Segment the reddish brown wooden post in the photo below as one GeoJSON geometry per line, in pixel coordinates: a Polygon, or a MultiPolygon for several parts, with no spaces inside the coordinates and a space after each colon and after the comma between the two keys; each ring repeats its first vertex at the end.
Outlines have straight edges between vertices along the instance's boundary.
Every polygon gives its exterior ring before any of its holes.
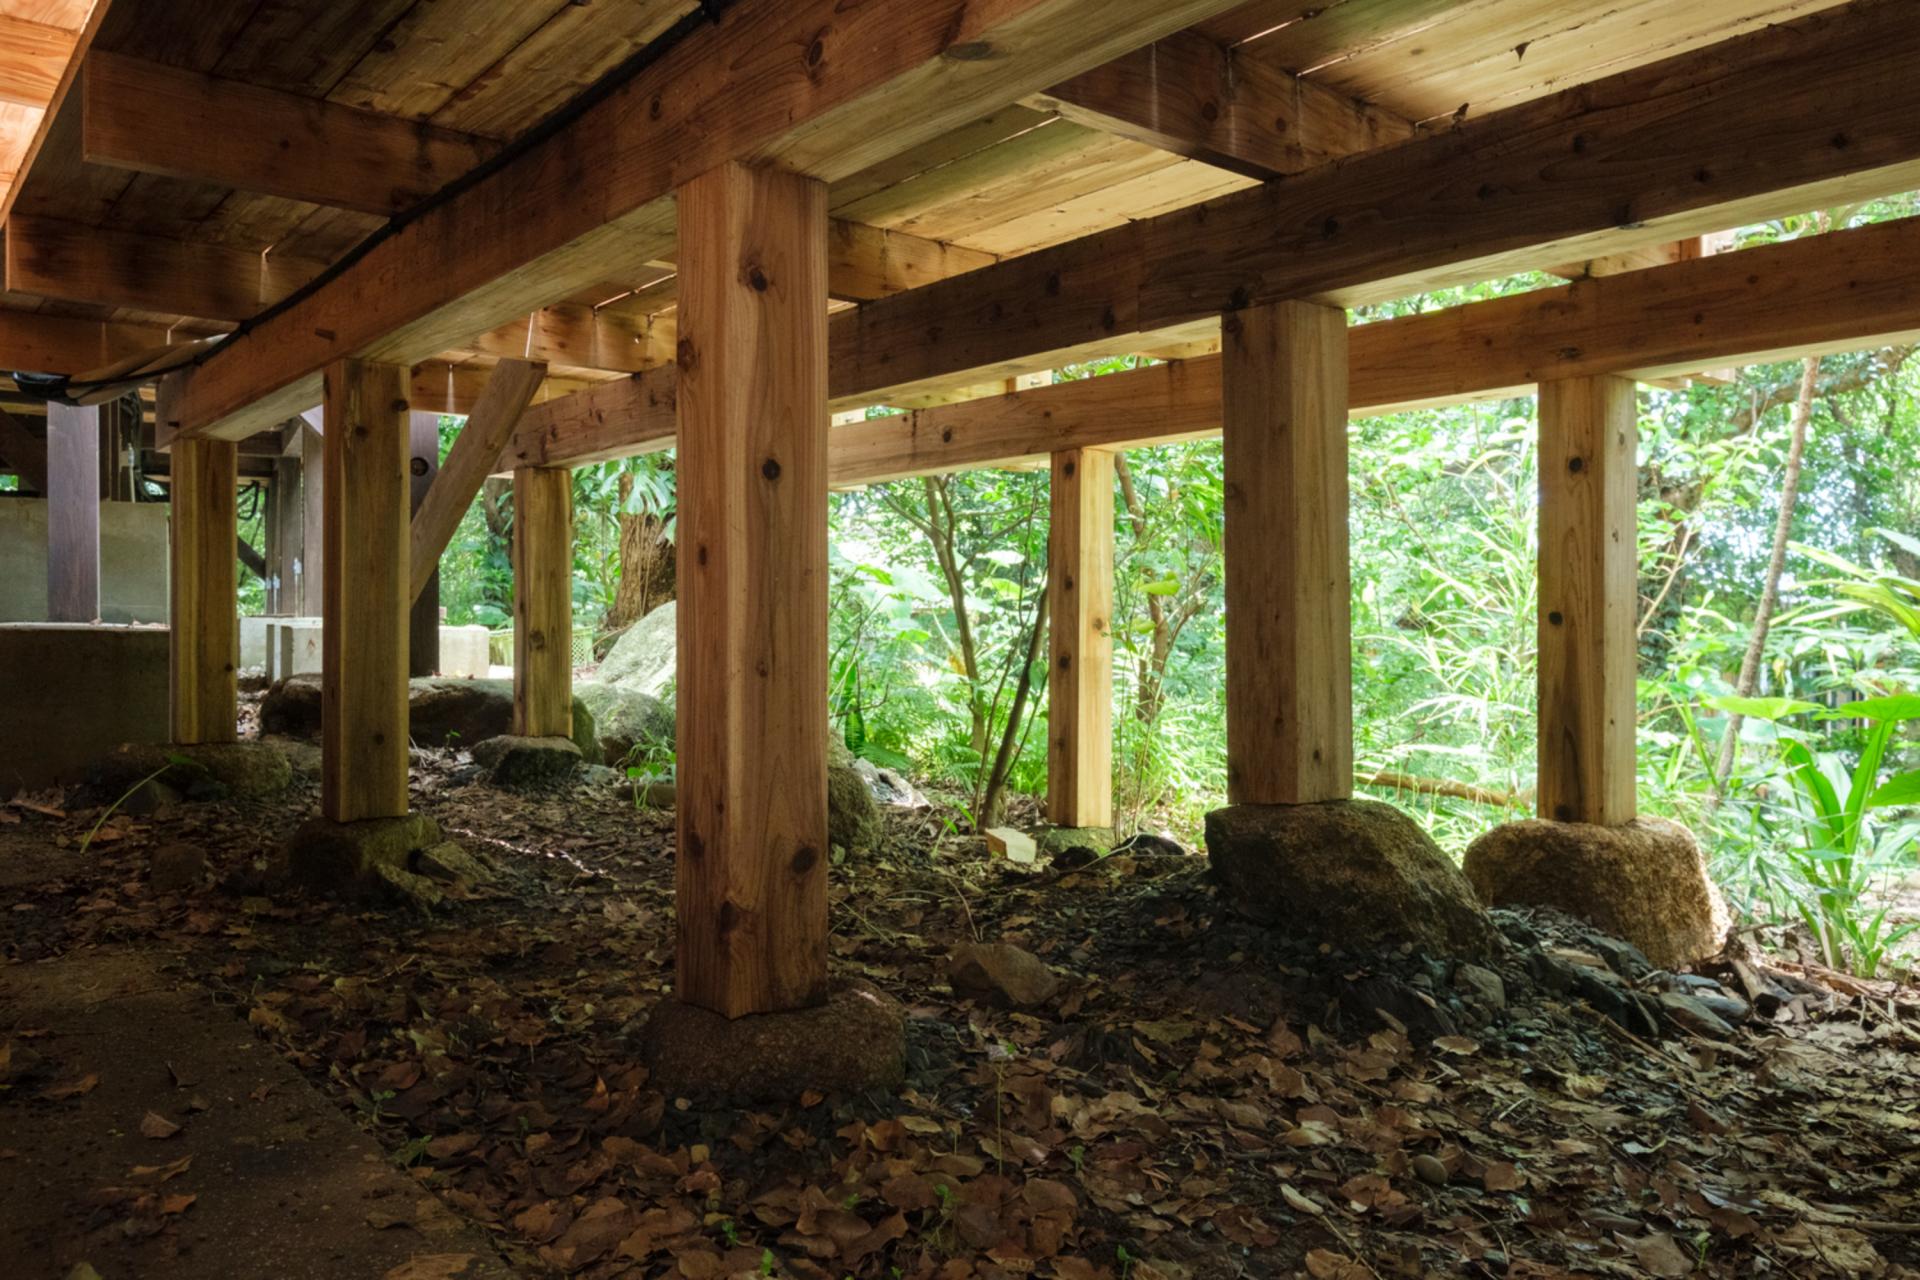
{"type": "Polygon", "coordinates": [[[172,449],[170,541],[170,736],[176,744],[230,743],[237,738],[237,669],[239,661],[237,601],[237,445],[231,441],[197,438],[176,441],[172,449]]]}
{"type": "Polygon", "coordinates": [[[824,1000],[827,945],[826,699],[827,473],[826,337],[827,287],[825,186],[811,179],[727,163],[679,189],[678,592],[678,996],[730,1017],[806,1006],[824,1000]]]}

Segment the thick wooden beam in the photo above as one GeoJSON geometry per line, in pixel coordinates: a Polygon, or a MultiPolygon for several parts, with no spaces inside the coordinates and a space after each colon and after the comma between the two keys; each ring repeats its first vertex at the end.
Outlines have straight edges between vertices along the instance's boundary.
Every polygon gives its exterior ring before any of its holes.
{"type": "Polygon", "coordinates": [[[456,440],[423,502],[412,517],[409,538],[409,599],[417,599],[436,570],[443,552],[487,476],[493,471],[514,428],[546,373],[544,364],[505,359],[496,366],[481,397],[456,440]]]}
{"type": "Polygon", "coordinates": [[[676,987],[679,998],[732,1017],[811,1005],[825,998],[827,943],[826,687],[827,480],[825,186],[797,175],[727,163],[681,187],[678,198],[682,273],[678,458],[678,941],[676,987]]]}
{"type": "Polygon", "coordinates": [[[465,345],[479,354],[571,367],[634,373],[670,362],[673,356],[670,325],[656,333],[644,317],[616,308],[596,308],[567,304],[545,308],[488,331],[465,345]]]}
{"type": "MultiPolygon", "coordinates": [[[[1920,339],[1920,217],[1782,243],[1355,327],[1350,331],[1349,405],[1356,415],[1526,393],[1540,380],[1609,373],[1659,379],[1718,367],[1920,339]]],[[[842,486],[912,475],[1037,462],[1053,452],[1076,447],[1126,447],[1216,434],[1220,427],[1220,359],[1207,356],[840,426],[831,435],[831,481],[842,486]]],[[[675,372],[668,368],[536,405],[526,413],[503,462],[513,465],[578,465],[672,446],[675,372]]]]}
{"type": "Polygon", "coordinates": [[[408,477],[409,407],[405,396],[408,371],[402,367],[345,359],[328,367],[324,382],[325,521],[322,683],[322,812],[335,822],[406,815],[408,808],[408,477]]]}
{"type": "Polygon", "coordinates": [[[1050,645],[1047,820],[1062,826],[1110,827],[1112,821],[1112,718],[1113,639],[1111,629],[1114,564],[1113,498],[1114,464],[1110,451],[1076,448],[1052,455],[1048,576],[1050,645]]]}
{"type": "MultiPolygon", "coordinates": [[[[76,375],[167,344],[171,340],[168,329],[158,326],[70,318],[16,310],[0,310],[0,369],[76,375]]],[[[194,335],[179,335],[182,341],[194,335]]]]}
{"type": "Polygon", "coordinates": [[[219,321],[246,319],[319,274],[324,263],[203,242],[188,242],[44,218],[15,215],[6,224],[5,288],[13,291],[76,302],[131,308],[219,321]]]}
{"type": "Polygon", "coordinates": [[[9,13],[0,13],[0,103],[33,108],[44,108],[56,97],[62,77],[76,44],[76,34],[73,30],[47,24],[9,13]]]}
{"type": "Polygon", "coordinates": [[[84,161],[386,216],[405,210],[471,170],[498,149],[490,140],[321,100],[214,77],[101,50],[90,55],[82,72],[82,152],[84,161]]]}
{"type": "MultiPolygon", "coordinates": [[[[1351,328],[1348,403],[1354,415],[1524,394],[1537,382],[1610,373],[1652,379],[1797,356],[1920,340],[1920,217],[1728,253],[1417,315],[1351,328]]],[[[1212,435],[1220,430],[1220,358],[1204,357],[848,425],[832,433],[832,479],[836,485],[1033,461],[1072,447],[1125,447],[1212,435]]],[[[603,402],[601,425],[591,437],[598,457],[615,456],[616,422],[630,422],[636,435],[651,440],[662,431],[655,410],[636,404],[631,415],[603,402]]],[[[557,463],[569,454],[567,441],[556,438],[546,452],[557,463]]],[[[541,409],[556,421],[566,414],[563,399],[541,409]]]]}
{"type": "Polygon", "coordinates": [[[1031,104],[1054,110],[1069,120],[1259,179],[1298,173],[1341,158],[1411,138],[1415,127],[1407,119],[1292,75],[1266,61],[1254,47],[1229,51],[1198,32],[1185,31],[1140,48],[1051,88],[1031,104]]]}
{"type": "MultiPolygon", "coordinates": [[[[433,569],[424,583],[412,584],[408,632],[408,674],[414,678],[438,674],[440,661],[439,636],[439,574],[436,554],[433,569]]],[[[414,519],[436,482],[440,470],[438,413],[414,410],[409,413],[409,510],[414,519]]]]}
{"type": "Polygon", "coordinates": [[[1338,309],[1298,302],[1247,308],[1223,320],[1223,456],[1228,798],[1232,804],[1298,804],[1347,798],[1353,789],[1352,739],[1345,314],[1338,309]]]}
{"type": "Polygon", "coordinates": [[[46,440],[30,432],[20,419],[0,408],[0,462],[17,475],[23,486],[43,495],[48,491],[48,445],[46,440]]]}
{"type": "Polygon", "coordinates": [[[91,622],[100,616],[100,428],[99,409],[49,404],[45,494],[48,502],[48,537],[47,556],[48,620],[56,622],[91,622]]]}
{"type": "Polygon", "coordinates": [[[521,468],[514,472],[514,524],[512,546],[514,635],[514,695],[513,732],[524,737],[572,737],[572,561],[573,527],[571,472],[563,469],[521,468]]]}
{"type": "Polygon", "coordinates": [[[692,16],[684,39],[564,127],[369,250],[352,268],[196,368],[172,409],[186,431],[238,436],[313,404],[313,377],[330,360],[352,355],[410,363],[664,253],[674,240],[673,186],[730,159],[773,164],[826,181],[846,176],[1055,81],[1231,6],[1232,0],[924,0],[739,0],[712,22],[692,16]]]}
{"type": "Polygon", "coordinates": [[[172,453],[170,487],[170,738],[180,744],[235,742],[238,735],[237,675],[239,655],[236,543],[237,536],[237,447],[232,441],[200,440],[185,442],[172,453]]]}
{"type": "Polygon", "coordinates": [[[1920,185],[1920,23],[1899,3],[1858,1],[1579,86],[1386,149],[980,269],[962,277],[863,305],[833,324],[831,396],[875,401],[1004,362],[1126,352],[1140,337],[1249,305],[1301,296],[1350,305],[1613,253],[1830,203],[1898,192],[1920,185]]]}
{"type": "Polygon", "coordinates": [[[1634,382],[1614,376],[1547,381],[1539,387],[1540,451],[1538,813],[1545,819],[1619,826],[1636,813],[1637,547],[1637,389],[1634,382]]]}

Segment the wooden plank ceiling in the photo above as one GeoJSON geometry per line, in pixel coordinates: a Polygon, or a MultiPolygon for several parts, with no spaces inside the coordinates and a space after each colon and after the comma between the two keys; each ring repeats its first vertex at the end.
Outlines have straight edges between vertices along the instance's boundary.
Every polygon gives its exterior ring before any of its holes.
{"type": "MultiPolygon", "coordinates": [[[[432,126],[479,154],[522,134],[697,8],[695,0],[112,0],[93,40],[94,51],[432,126]]],[[[1260,74],[1288,75],[1372,106],[1384,138],[1415,123],[1485,112],[1839,2],[1835,0],[1619,0],[1575,5],[1561,0],[1258,0],[1190,32],[1260,74]]],[[[830,202],[834,217],[998,257],[1018,255],[1252,185],[1256,178],[1134,140],[1153,133],[1075,123],[1088,117],[1044,96],[1003,110],[834,185],[830,202]]],[[[328,206],[82,159],[81,93],[68,93],[14,197],[15,239],[93,229],[102,245],[137,245],[141,235],[198,245],[193,262],[258,255],[284,290],[348,252],[383,223],[378,193],[328,206]]],[[[195,314],[164,272],[115,301],[23,269],[8,284],[31,278],[42,292],[0,291],[0,322],[7,312],[146,325],[175,336],[222,332],[236,317],[232,296],[219,297],[221,315],[195,314]]],[[[616,278],[562,301],[618,318],[648,362],[671,357],[672,344],[647,339],[655,318],[670,326],[675,290],[669,261],[636,277],[616,278]]],[[[549,352],[520,351],[520,329],[510,325],[443,354],[444,373],[481,371],[502,356],[530,354],[550,359],[558,391],[629,371],[634,358],[569,365],[549,352]]],[[[0,21],[13,9],[39,19],[88,8],[78,0],[0,0],[0,21]]],[[[19,104],[7,96],[9,60],[0,55],[0,152],[19,104]]],[[[45,83],[47,67],[27,65],[13,79],[45,83]]],[[[108,255],[117,267],[138,250],[108,255]]]]}

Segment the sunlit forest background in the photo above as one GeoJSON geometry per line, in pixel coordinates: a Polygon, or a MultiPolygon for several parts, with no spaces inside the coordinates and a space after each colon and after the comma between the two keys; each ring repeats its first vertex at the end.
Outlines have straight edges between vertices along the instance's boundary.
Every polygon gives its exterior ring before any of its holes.
{"type": "MultiPolygon", "coordinates": [[[[1639,427],[1639,782],[1641,812],[1679,819],[1701,836],[1718,877],[1748,922],[1785,927],[1829,962],[1870,974],[1901,960],[1901,886],[1915,871],[1920,812],[1920,362],[1909,345],[1736,369],[1641,392],[1639,427]]],[[[1530,814],[1535,771],[1536,423],[1532,397],[1356,419],[1351,434],[1354,701],[1360,789],[1409,809],[1452,852],[1495,823],[1530,814]]],[[[834,494],[832,505],[832,707],[837,729],[856,753],[913,774],[963,830],[1045,791],[1045,648],[1034,641],[1047,572],[1048,475],[1045,469],[931,476],[834,494]]],[[[1116,834],[1151,829],[1197,847],[1202,814],[1225,800],[1221,444],[1216,440],[1128,450],[1116,470],[1115,749],[1116,834]]],[[[669,452],[576,470],[576,625],[597,649],[672,592],[673,459],[669,452]]],[[[496,479],[472,508],[442,563],[441,598],[451,622],[507,627],[511,619],[510,482],[496,479]]],[[[1915,212],[1911,197],[1742,229],[1742,244],[1806,235],[1915,212]]],[[[1564,283],[1538,273],[1354,311],[1354,324],[1564,283]]],[[[1059,369],[1054,379],[1090,378],[1147,362],[1133,357],[1059,369]]],[[[443,421],[443,450],[459,425],[443,421]]]]}

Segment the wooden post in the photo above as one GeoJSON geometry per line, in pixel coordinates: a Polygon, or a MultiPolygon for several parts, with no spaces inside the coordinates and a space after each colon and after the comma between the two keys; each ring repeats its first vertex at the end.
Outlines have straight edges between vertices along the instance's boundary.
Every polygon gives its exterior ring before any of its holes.
{"type": "Polygon", "coordinates": [[[533,737],[572,737],[571,631],[572,627],[572,540],[571,471],[558,468],[519,468],[514,471],[514,523],[512,545],[514,617],[514,734],[533,737]]]}
{"type": "Polygon", "coordinates": [[[48,516],[48,620],[56,622],[92,622],[99,616],[100,416],[98,407],[76,407],[49,403],[46,457],[48,516]]]}
{"type": "Polygon", "coordinates": [[[348,358],[327,366],[324,378],[324,558],[322,688],[322,810],[336,822],[405,815],[408,810],[408,448],[407,368],[348,358]]]}
{"type": "Polygon", "coordinates": [[[1637,387],[1619,376],[1560,379],[1539,385],[1540,555],[1538,641],[1538,812],[1542,818],[1619,826],[1636,814],[1637,387]]]}
{"type": "MultiPolygon", "coordinates": [[[[421,591],[413,593],[409,619],[409,676],[432,676],[439,670],[439,584],[437,564],[421,591]]],[[[409,453],[410,514],[419,511],[439,472],[439,414],[415,411],[410,414],[409,453]]]]}
{"type": "Polygon", "coordinates": [[[1297,804],[1348,798],[1353,790],[1347,444],[1347,338],[1344,311],[1315,304],[1287,302],[1232,312],[1222,320],[1225,583],[1229,802],[1236,804],[1297,804]]]}
{"type": "Polygon", "coordinates": [[[237,535],[237,444],[228,441],[196,438],[176,441],[172,450],[170,533],[170,739],[179,744],[223,743],[237,740],[237,670],[239,663],[236,539],[237,535]]]}
{"type": "Polygon", "coordinates": [[[306,550],[306,497],[302,463],[297,455],[275,458],[273,480],[268,492],[266,528],[269,576],[265,613],[272,615],[296,615],[304,613],[306,550]]]}
{"type": "Polygon", "coordinates": [[[678,355],[678,939],[676,985],[680,999],[731,1016],[815,1005],[826,995],[827,477],[827,287],[825,186],[811,179],[729,163],[689,181],[678,193],[680,299],[678,355]]]}
{"type": "Polygon", "coordinates": [[[1048,582],[1050,643],[1048,819],[1058,825],[1104,827],[1112,823],[1111,761],[1113,538],[1114,459],[1110,451],[1089,448],[1059,451],[1052,455],[1048,582]]]}
{"type": "Polygon", "coordinates": [[[323,612],[325,548],[325,478],[326,472],[324,440],[319,431],[303,421],[298,430],[302,477],[302,535],[303,557],[298,591],[289,611],[298,616],[313,616],[323,612]]]}

